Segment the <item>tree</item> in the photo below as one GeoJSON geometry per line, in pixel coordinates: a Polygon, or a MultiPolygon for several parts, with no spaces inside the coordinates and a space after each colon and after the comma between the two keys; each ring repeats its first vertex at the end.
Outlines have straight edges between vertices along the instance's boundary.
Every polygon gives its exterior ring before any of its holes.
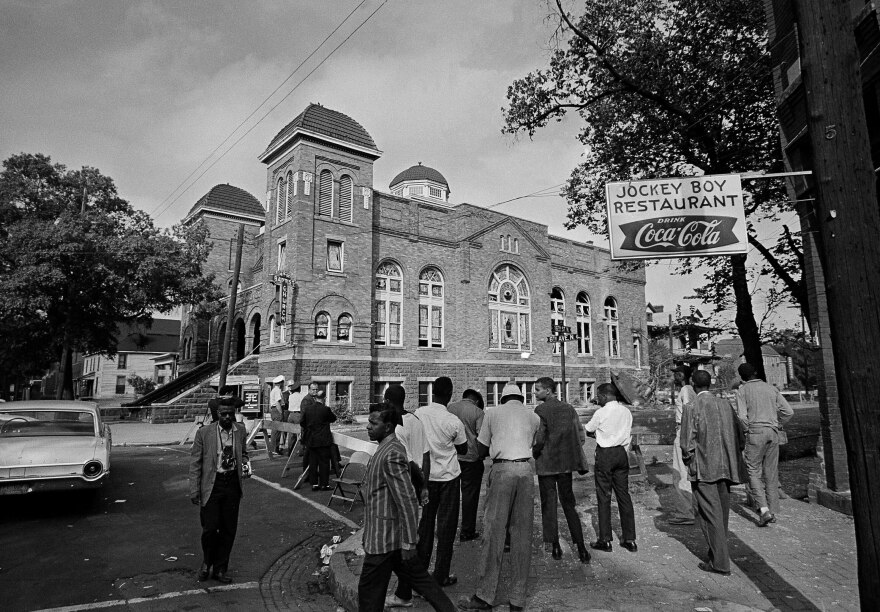
{"type": "MultiPolygon", "coordinates": [[[[604,192],[606,182],[670,176],[782,171],[781,154],[776,126],[772,79],[762,4],[744,0],[629,0],[586,0],[582,16],[572,18],[555,0],[556,44],[548,66],[515,81],[508,89],[504,132],[529,135],[573,110],[585,121],[578,135],[585,148],[582,163],[573,170],[564,192],[569,202],[568,226],[586,225],[594,233],[607,233],[604,192]]],[[[754,226],[777,220],[780,213],[792,209],[780,180],[762,180],[749,183],[747,198],[748,242],[763,258],[760,274],[771,275],[806,313],[809,307],[801,270],[800,239],[786,230],[769,248],[757,239],[754,226]]],[[[679,273],[704,273],[707,281],[696,294],[720,312],[735,303],[735,322],[748,359],[763,373],[759,333],[752,306],[745,255],[679,259],[679,273]]]]}
{"type": "Polygon", "coordinates": [[[71,359],[73,351],[115,354],[119,323],[126,322],[150,323],[153,311],[167,312],[176,305],[213,300],[218,295],[211,276],[203,276],[201,267],[209,251],[205,229],[178,226],[170,230],[157,229],[147,213],[136,210],[118,195],[112,179],[89,167],[71,171],[42,154],[19,154],[5,159],[0,177],[0,320],[10,334],[0,354],[0,368],[15,368],[20,350],[34,354],[27,368],[36,368],[51,360],[60,361],[61,380],[57,397],[72,397],[71,359]]]}
{"type": "Polygon", "coordinates": [[[148,378],[145,378],[135,374],[131,374],[127,379],[128,383],[131,384],[137,396],[142,396],[155,390],[156,386],[156,382],[148,378]]]}

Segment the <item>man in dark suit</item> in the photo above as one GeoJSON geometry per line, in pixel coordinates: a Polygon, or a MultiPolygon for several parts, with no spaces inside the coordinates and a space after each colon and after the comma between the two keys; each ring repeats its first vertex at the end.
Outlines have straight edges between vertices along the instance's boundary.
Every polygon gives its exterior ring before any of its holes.
{"type": "Polygon", "coordinates": [[[429,574],[416,552],[418,503],[412,483],[405,449],[394,433],[396,426],[400,424],[400,416],[393,408],[371,411],[367,428],[370,439],[380,444],[368,464],[364,484],[366,502],[363,540],[365,555],[358,587],[359,612],[382,612],[384,605],[385,595],[392,571],[409,583],[435,610],[450,611],[455,610],[453,603],[429,574]]]}
{"type": "Polygon", "coordinates": [[[219,421],[203,427],[197,431],[192,449],[189,473],[191,502],[200,506],[201,538],[203,553],[203,562],[198,573],[198,581],[206,581],[210,575],[221,583],[228,583],[233,580],[227,575],[229,558],[236,534],[240,501],[243,495],[242,480],[250,476],[251,471],[246,445],[247,434],[244,425],[235,422],[235,407],[227,404],[219,407],[219,421]]]}
{"type": "Polygon", "coordinates": [[[335,414],[327,405],[321,402],[317,383],[310,383],[310,398],[304,399],[301,405],[301,423],[302,435],[308,448],[308,462],[309,478],[313,491],[322,490],[330,490],[329,483],[329,474],[331,465],[333,438],[330,424],[338,419],[335,414]]]}

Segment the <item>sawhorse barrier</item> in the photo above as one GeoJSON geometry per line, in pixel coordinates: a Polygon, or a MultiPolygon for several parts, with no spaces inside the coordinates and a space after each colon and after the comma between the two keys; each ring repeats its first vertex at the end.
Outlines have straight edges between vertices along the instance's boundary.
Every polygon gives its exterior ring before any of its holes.
{"type": "Polygon", "coordinates": [[[674,436],[670,436],[656,433],[647,432],[633,434],[629,454],[630,480],[647,482],[647,472],[642,449],[642,445],[674,445],[674,436]]]}

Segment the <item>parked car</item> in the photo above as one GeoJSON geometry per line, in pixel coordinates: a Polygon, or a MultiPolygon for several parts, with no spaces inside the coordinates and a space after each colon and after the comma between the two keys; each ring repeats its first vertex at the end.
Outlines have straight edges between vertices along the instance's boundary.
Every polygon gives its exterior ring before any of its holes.
{"type": "Polygon", "coordinates": [[[97,404],[90,402],[55,400],[38,400],[34,401],[8,402],[0,406],[0,495],[12,495],[46,491],[97,489],[107,481],[110,471],[111,432],[109,426],[102,423],[97,404]]]}

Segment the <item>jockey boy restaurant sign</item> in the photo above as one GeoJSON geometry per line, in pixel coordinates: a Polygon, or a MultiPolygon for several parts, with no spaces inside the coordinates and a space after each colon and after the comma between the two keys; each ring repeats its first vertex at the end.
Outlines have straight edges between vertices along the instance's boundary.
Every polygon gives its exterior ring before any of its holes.
{"type": "Polygon", "coordinates": [[[721,175],[606,183],[606,193],[611,255],[613,260],[743,254],[747,252],[747,236],[740,175],[721,175]]]}

